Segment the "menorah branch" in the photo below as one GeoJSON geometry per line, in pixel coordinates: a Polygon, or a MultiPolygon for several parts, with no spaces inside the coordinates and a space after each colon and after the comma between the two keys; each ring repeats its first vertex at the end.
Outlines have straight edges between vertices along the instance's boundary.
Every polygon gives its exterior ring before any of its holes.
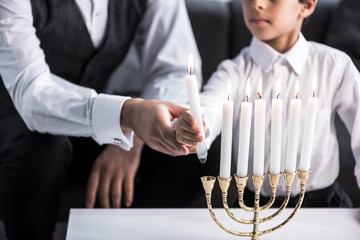
{"type": "Polygon", "coordinates": [[[215,179],[217,178],[210,176],[206,176],[201,178],[206,195],[206,200],[209,211],[212,218],[217,225],[225,231],[231,234],[238,236],[248,237],[252,236],[252,233],[250,232],[240,232],[232,230],[224,226],[217,218],[213,210],[211,200],[211,194],[215,183],[215,179]]]}
{"type": "Polygon", "coordinates": [[[279,215],[286,207],[287,206],[290,199],[292,186],[295,179],[297,173],[292,173],[284,172],[284,176],[286,184],[286,194],[283,202],[279,209],[273,214],[267,217],[260,219],[260,223],[268,221],[279,215]]]}
{"type": "Polygon", "coordinates": [[[259,218],[259,213],[264,210],[272,206],[274,202],[277,188],[281,174],[277,175],[268,174],[271,186],[272,195],[268,203],[264,206],[260,206],[260,192],[262,184],[264,180],[264,176],[257,176],[253,175],[252,178],[255,188],[254,207],[248,207],[245,205],[243,197],[248,177],[241,177],[235,176],[236,184],[238,188],[239,200],[239,204],[242,209],[246,211],[253,212],[254,216],[252,220],[242,219],[237,217],[231,212],[227,202],[228,190],[231,182],[231,178],[225,179],[218,178],[219,183],[222,193],[222,197],[223,205],[228,215],[237,222],[243,224],[253,224],[253,232],[241,232],[232,230],[224,226],[217,218],[213,210],[211,200],[211,195],[216,179],[215,177],[209,176],[203,177],[201,178],[206,195],[206,200],[209,211],[212,218],[218,226],[228,233],[238,236],[247,237],[251,237],[252,240],[257,240],[259,236],[272,232],[282,227],[291,220],[300,208],[304,199],[306,183],[309,176],[310,171],[298,171],[301,189],[298,202],[291,214],[280,224],[270,229],[262,231],[259,231],[259,227],[260,223],[270,220],[279,215],[282,210],[285,209],[289,201],[291,194],[292,185],[297,174],[297,172],[291,173],[284,172],[284,174],[286,185],[286,195],[284,201],[279,209],[273,214],[264,218],[259,218]]]}
{"type": "Polygon", "coordinates": [[[300,171],[299,169],[298,174],[299,172],[300,186],[301,188],[299,198],[297,203],[294,209],[287,219],[277,226],[268,230],[263,231],[258,234],[261,235],[266,234],[281,228],[282,227],[290,221],[298,211],[300,208],[302,204],[305,194],[306,183],[309,176],[310,171],[300,171]]]}
{"type": "MultiPolygon", "coordinates": [[[[229,185],[230,187],[231,178],[227,179],[221,179],[219,176],[218,178],[219,184],[222,192],[222,196],[223,206],[227,213],[234,221],[244,224],[253,224],[253,220],[249,220],[243,219],[237,217],[231,212],[227,201],[228,191],[229,185]]],[[[247,177],[246,178],[247,180],[247,177]]]]}

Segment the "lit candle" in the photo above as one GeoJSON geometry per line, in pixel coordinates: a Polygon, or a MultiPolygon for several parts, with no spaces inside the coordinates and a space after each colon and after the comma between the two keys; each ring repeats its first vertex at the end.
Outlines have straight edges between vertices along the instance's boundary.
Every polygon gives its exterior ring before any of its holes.
{"type": "Polygon", "coordinates": [[[259,99],[255,100],[255,106],[254,129],[254,155],[253,170],[253,174],[256,176],[263,176],[264,174],[264,162],[265,140],[265,120],[266,108],[266,104],[265,100],[261,98],[262,96],[262,79],[260,76],[258,86],[258,93],[259,99]]]}
{"type": "Polygon", "coordinates": [[[240,118],[239,137],[238,154],[237,171],[237,176],[240,177],[246,177],[248,173],[248,166],[249,150],[250,138],[251,126],[252,108],[252,104],[248,102],[249,100],[250,89],[250,85],[249,78],[246,83],[246,87],[245,94],[246,101],[242,102],[241,105],[241,114],[240,118]]]}
{"type": "Polygon", "coordinates": [[[317,117],[318,104],[319,100],[315,95],[317,80],[316,76],[314,76],[313,82],[312,97],[308,97],[306,116],[304,127],[304,130],[302,144],[301,156],[299,166],[299,170],[304,171],[309,171],[310,169],[310,165],[312,149],[314,133],[315,129],[316,115],[317,117]]]}
{"type": "Polygon", "coordinates": [[[222,179],[226,179],[230,178],[231,161],[232,139],[233,116],[233,112],[234,104],[230,99],[231,86],[231,82],[229,80],[228,89],[228,98],[227,100],[223,102],[222,127],[221,143],[221,147],[220,170],[220,178],[222,179]]]}
{"type": "Polygon", "coordinates": [[[194,61],[193,54],[190,54],[189,59],[189,73],[186,77],[187,90],[189,99],[191,115],[195,118],[196,126],[200,129],[200,133],[203,138],[203,141],[198,144],[197,147],[197,155],[200,161],[200,162],[205,163],[207,158],[207,149],[206,145],[204,129],[202,117],[202,113],[200,105],[199,92],[198,84],[196,75],[192,74],[193,73],[193,69],[194,61]]]}
{"type": "Polygon", "coordinates": [[[297,150],[300,125],[301,104],[301,100],[299,98],[298,100],[299,92],[299,83],[297,80],[295,90],[295,99],[292,99],[290,105],[290,114],[288,126],[288,135],[286,162],[286,169],[285,167],[286,172],[291,173],[295,173],[296,169],[297,150]]]}
{"type": "Polygon", "coordinates": [[[281,152],[281,146],[282,124],[282,110],[283,106],[282,99],[279,98],[280,96],[281,87],[280,82],[280,78],[278,78],[276,88],[276,95],[274,99],[272,101],[272,107],[271,130],[271,138],[270,161],[270,173],[273,174],[280,174],[281,152]]]}

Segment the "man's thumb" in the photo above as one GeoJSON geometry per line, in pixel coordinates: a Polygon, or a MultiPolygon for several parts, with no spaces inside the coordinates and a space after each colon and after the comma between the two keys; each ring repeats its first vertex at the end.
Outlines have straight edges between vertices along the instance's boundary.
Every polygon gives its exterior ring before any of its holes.
{"type": "Polygon", "coordinates": [[[175,118],[179,118],[185,111],[190,110],[186,108],[172,103],[168,103],[168,109],[170,113],[172,118],[171,120],[173,120],[175,118]]]}

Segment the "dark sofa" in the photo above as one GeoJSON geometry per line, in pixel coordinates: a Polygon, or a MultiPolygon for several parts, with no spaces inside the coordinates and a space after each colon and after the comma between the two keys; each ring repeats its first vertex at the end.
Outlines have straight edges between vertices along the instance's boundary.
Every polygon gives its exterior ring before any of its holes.
{"type": "MultiPolygon", "coordinates": [[[[216,0],[186,0],[187,7],[195,36],[201,56],[203,60],[203,69],[204,83],[216,69],[219,63],[225,59],[232,58],[238,54],[241,49],[249,44],[251,36],[243,21],[241,6],[241,1],[237,0],[228,1],[216,0]]],[[[357,186],[354,174],[354,166],[355,162],[350,147],[350,138],[348,133],[341,121],[338,118],[336,124],[340,147],[340,158],[341,165],[339,181],[350,196],[355,207],[360,207],[360,192],[357,186]]],[[[325,39],[332,17],[338,6],[340,0],[319,0],[317,8],[315,12],[303,29],[306,39],[324,43],[325,39]]],[[[60,221],[67,221],[70,208],[83,207],[85,196],[85,186],[73,184],[69,180],[64,189],[61,198],[61,208],[59,218],[60,221]]],[[[218,137],[211,150],[215,156],[219,154],[219,139],[218,137]]],[[[199,205],[194,207],[205,207],[205,197],[199,201],[199,205]]],[[[236,196],[236,189],[231,190],[236,196]]],[[[213,191],[218,191],[218,185],[213,191]]],[[[219,195],[219,192],[214,192],[214,195],[219,195]]]]}

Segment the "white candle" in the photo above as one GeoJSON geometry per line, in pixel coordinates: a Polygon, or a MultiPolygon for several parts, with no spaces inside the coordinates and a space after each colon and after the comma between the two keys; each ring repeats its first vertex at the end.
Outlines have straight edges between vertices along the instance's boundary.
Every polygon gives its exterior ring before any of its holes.
{"type": "Polygon", "coordinates": [[[299,94],[299,83],[297,80],[295,90],[295,96],[296,98],[291,100],[290,109],[290,114],[288,126],[288,139],[287,146],[286,165],[285,170],[289,173],[295,173],[296,169],[297,150],[298,144],[299,133],[300,125],[301,103],[301,100],[297,98],[299,94]]]}
{"type": "Polygon", "coordinates": [[[250,91],[250,87],[249,78],[246,83],[246,101],[242,102],[241,105],[241,113],[240,118],[239,137],[238,154],[237,169],[237,176],[240,177],[246,177],[248,174],[248,166],[249,150],[250,140],[251,126],[252,108],[252,104],[248,102],[249,98],[250,91]]]}
{"type": "Polygon", "coordinates": [[[196,126],[200,129],[200,133],[203,138],[203,141],[198,144],[197,147],[197,155],[200,161],[200,162],[205,163],[205,162],[207,158],[207,149],[206,145],[204,129],[203,124],[202,113],[200,105],[199,91],[198,84],[196,76],[192,74],[193,70],[193,63],[194,59],[192,54],[190,54],[189,59],[189,73],[186,77],[187,90],[189,99],[191,115],[195,118],[196,126]]]}
{"type": "Polygon", "coordinates": [[[220,171],[220,178],[222,179],[226,179],[230,178],[231,163],[231,159],[232,153],[231,155],[232,145],[232,137],[233,117],[233,113],[234,103],[230,99],[231,85],[229,81],[228,90],[228,100],[224,101],[223,104],[222,125],[221,146],[220,171]]]}
{"type": "Polygon", "coordinates": [[[265,121],[266,107],[266,103],[264,99],[261,99],[262,93],[262,80],[260,76],[258,87],[258,94],[260,98],[260,99],[255,100],[255,104],[254,135],[254,155],[253,170],[253,174],[256,176],[263,176],[264,174],[264,162],[265,140],[265,121]]]}
{"type": "Polygon", "coordinates": [[[280,77],[277,81],[276,90],[276,96],[277,97],[272,100],[272,107],[271,130],[271,138],[270,161],[270,173],[273,174],[280,174],[281,154],[281,147],[282,125],[282,112],[283,104],[282,99],[279,98],[280,94],[280,77]]]}
{"type": "Polygon", "coordinates": [[[301,155],[299,166],[299,170],[304,171],[309,171],[310,169],[310,165],[312,149],[314,135],[316,118],[317,115],[318,105],[319,100],[315,95],[317,80],[317,79],[315,75],[313,82],[313,96],[308,98],[306,116],[304,127],[301,155]]]}

